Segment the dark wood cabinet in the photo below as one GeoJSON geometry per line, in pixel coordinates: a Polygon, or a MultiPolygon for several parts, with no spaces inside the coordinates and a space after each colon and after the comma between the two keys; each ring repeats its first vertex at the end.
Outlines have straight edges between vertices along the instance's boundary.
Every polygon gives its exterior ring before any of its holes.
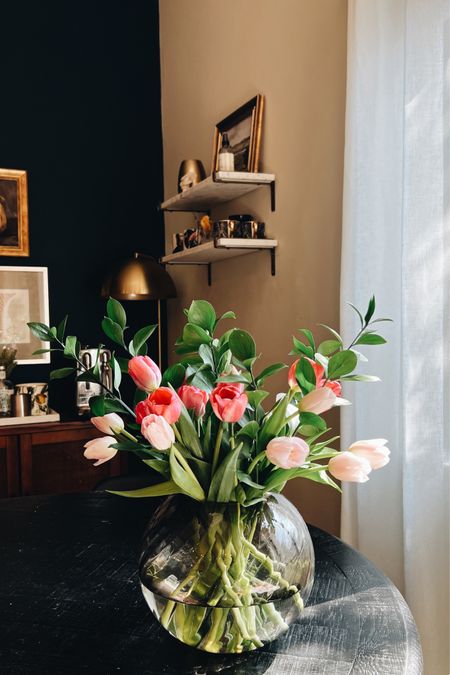
{"type": "Polygon", "coordinates": [[[119,453],[110,461],[96,467],[83,457],[83,445],[87,441],[101,435],[88,421],[72,421],[70,422],[42,423],[5,427],[0,429],[0,497],[5,497],[90,491],[97,483],[106,477],[126,472],[126,458],[123,453],[119,453]]]}

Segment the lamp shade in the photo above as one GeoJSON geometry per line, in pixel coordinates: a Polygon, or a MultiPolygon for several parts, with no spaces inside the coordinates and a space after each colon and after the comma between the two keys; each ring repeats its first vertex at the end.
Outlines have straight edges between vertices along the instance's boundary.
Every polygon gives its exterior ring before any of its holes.
{"type": "Polygon", "coordinates": [[[110,297],[120,300],[161,300],[176,297],[176,289],[172,279],[163,266],[159,264],[152,257],[137,253],[119,263],[111,272],[105,280],[102,287],[102,297],[110,297]]]}

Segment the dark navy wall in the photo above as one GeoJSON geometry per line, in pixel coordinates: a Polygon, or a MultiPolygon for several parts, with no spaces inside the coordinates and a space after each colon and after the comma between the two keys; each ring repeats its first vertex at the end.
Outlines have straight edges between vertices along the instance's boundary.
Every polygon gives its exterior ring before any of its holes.
{"type": "MultiPolygon", "coordinates": [[[[98,326],[105,306],[98,293],[103,275],[118,257],[137,249],[159,257],[163,249],[163,223],[155,207],[162,197],[162,143],[161,139],[158,0],[40,0],[3,3],[1,14],[0,139],[0,167],[28,170],[31,254],[29,258],[0,258],[0,264],[48,266],[49,272],[51,322],[56,323],[66,312],[70,314],[69,331],[80,336],[85,343],[95,343],[101,336],[98,326]]],[[[126,303],[131,324],[136,326],[156,322],[155,307],[150,303],[126,303]]],[[[17,366],[12,379],[16,382],[48,380],[49,367],[44,366],[17,366]]],[[[53,385],[53,402],[68,408],[72,393],[70,383],[62,382],[53,385]]]]}

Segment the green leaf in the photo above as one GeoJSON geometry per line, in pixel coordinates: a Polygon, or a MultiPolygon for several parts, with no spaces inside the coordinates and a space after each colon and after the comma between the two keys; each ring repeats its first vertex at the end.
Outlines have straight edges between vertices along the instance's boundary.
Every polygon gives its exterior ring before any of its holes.
{"type": "Polygon", "coordinates": [[[265,490],[265,486],[257,483],[253,481],[249,475],[242,471],[238,470],[237,472],[237,476],[240,482],[241,482],[255,489],[265,490]]]}
{"type": "Polygon", "coordinates": [[[119,325],[123,331],[126,326],[126,314],[124,309],[120,302],[110,296],[107,303],[107,315],[111,321],[119,325]]]}
{"type": "Polygon", "coordinates": [[[364,321],[363,317],[361,313],[357,308],[356,306],[349,302],[347,304],[356,312],[359,318],[361,326],[362,328],[364,325],[364,321]]]}
{"type": "Polygon", "coordinates": [[[258,441],[258,452],[264,449],[269,441],[277,435],[286,423],[286,414],[289,397],[285,395],[274,407],[270,415],[266,419],[260,430],[258,441]]]}
{"type": "Polygon", "coordinates": [[[269,392],[262,390],[256,390],[252,391],[246,391],[246,393],[249,403],[252,407],[252,408],[256,409],[269,394],[269,392]]]}
{"type": "Polygon", "coordinates": [[[98,396],[94,396],[90,397],[89,401],[89,405],[91,412],[94,417],[101,417],[105,415],[105,398],[103,394],[98,396]]]}
{"type": "Polygon", "coordinates": [[[306,337],[314,353],[316,350],[315,342],[314,338],[313,333],[308,329],[302,328],[298,330],[306,337]]]}
{"type": "Polygon", "coordinates": [[[328,372],[328,367],[329,359],[318,352],[315,355],[315,360],[319,365],[323,367],[325,376],[327,376],[328,372]]]}
{"type": "Polygon", "coordinates": [[[363,333],[358,339],[355,343],[355,345],[376,345],[385,344],[386,342],[385,338],[377,334],[371,333],[363,333]]]}
{"type": "Polygon", "coordinates": [[[366,325],[369,323],[375,311],[376,306],[375,297],[373,295],[369,301],[368,309],[364,318],[366,325]]]}
{"type": "Polygon", "coordinates": [[[334,488],[339,492],[342,492],[341,488],[337,485],[329,475],[324,468],[320,470],[308,472],[308,470],[302,470],[300,469],[298,473],[298,477],[303,477],[307,478],[312,481],[327,485],[334,488]]]}
{"type": "Polygon", "coordinates": [[[76,380],[82,382],[87,382],[100,383],[99,375],[98,377],[94,372],[94,368],[87,369],[89,370],[84,371],[77,375],[76,380]]]}
{"type": "Polygon", "coordinates": [[[123,330],[120,325],[112,320],[108,317],[104,317],[101,325],[104,332],[112,341],[124,347],[125,347],[123,335],[123,330]]]}
{"type": "Polygon", "coordinates": [[[199,348],[199,354],[203,362],[208,365],[214,370],[215,365],[213,353],[211,347],[205,344],[201,344],[199,348]]]}
{"type": "Polygon", "coordinates": [[[127,357],[123,357],[115,355],[115,358],[121,369],[122,373],[128,373],[128,366],[129,360],[127,357]]]}
{"type": "Polygon", "coordinates": [[[247,436],[252,439],[255,439],[258,433],[259,429],[259,424],[255,421],[251,421],[241,428],[237,434],[237,437],[243,436],[247,436]]]}
{"type": "Polygon", "coordinates": [[[226,349],[220,358],[217,369],[217,372],[221,374],[229,370],[231,364],[232,354],[230,350],[226,349]]]}
{"type": "Polygon", "coordinates": [[[304,393],[308,393],[316,388],[316,375],[314,370],[310,362],[305,358],[301,357],[296,367],[295,372],[296,378],[301,388],[304,393]]]}
{"type": "Polygon", "coordinates": [[[298,354],[307,356],[309,358],[314,358],[314,351],[311,347],[306,345],[295,337],[293,336],[294,351],[293,349],[290,353],[291,354],[299,355],[298,354]]]}
{"type": "Polygon", "coordinates": [[[64,355],[69,358],[77,359],[79,354],[80,346],[76,336],[67,336],[64,349],[64,355]]]}
{"type": "Polygon", "coordinates": [[[170,452],[170,469],[172,479],[184,493],[198,501],[205,501],[205,494],[195,475],[190,468],[188,463],[175,446],[172,446],[170,452]]]}
{"type": "Polygon", "coordinates": [[[318,324],[318,325],[323,327],[333,334],[337,341],[342,345],[343,343],[343,341],[339,333],[329,326],[325,324],[321,323],[318,324]]]}
{"type": "Polygon", "coordinates": [[[354,375],[342,376],[340,379],[343,381],[351,381],[372,382],[376,382],[381,380],[378,376],[359,374],[352,374],[354,375]]]}
{"type": "Polygon", "coordinates": [[[173,480],[170,480],[165,482],[131,491],[117,491],[107,490],[107,492],[121,496],[133,498],[166,496],[167,495],[178,494],[183,492],[173,480]]]}
{"type": "Polygon", "coordinates": [[[131,349],[129,350],[132,355],[140,355],[140,351],[150,337],[156,329],[158,325],[149,325],[138,330],[134,336],[131,342],[131,349]]]}
{"type": "Polygon", "coordinates": [[[225,457],[213,475],[207,500],[221,502],[226,502],[230,501],[233,491],[237,484],[237,462],[242,445],[241,442],[236,448],[225,457]]]}
{"type": "Polygon", "coordinates": [[[194,456],[200,459],[203,457],[202,449],[196,428],[191,417],[183,403],[180,400],[181,406],[181,412],[177,423],[179,428],[183,443],[190,451],[194,456]]]}
{"type": "Polygon", "coordinates": [[[60,349],[54,348],[55,349],[47,348],[43,348],[45,349],[40,349],[36,350],[31,354],[34,355],[38,355],[52,352],[61,351],[60,349]]]}
{"type": "Polygon", "coordinates": [[[64,340],[65,333],[68,317],[68,315],[66,315],[63,320],[59,323],[57,330],[57,337],[62,343],[64,340]]]}
{"type": "Polygon", "coordinates": [[[228,311],[224,313],[216,320],[216,326],[221,321],[225,319],[236,319],[236,316],[234,312],[232,311],[228,311]]]}
{"type": "Polygon", "coordinates": [[[275,363],[265,368],[256,378],[256,383],[258,387],[263,383],[266,378],[288,367],[283,363],[275,363]]]}
{"type": "Polygon", "coordinates": [[[352,350],[345,350],[340,352],[339,352],[330,358],[328,370],[328,375],[329,379],[337,379],[352,372],[357,364],[357,356],[352,350]]]}
{"type": "Polygon", "coordinates": [[[51,371],[50,376],[50,380],[53,380],[62,379],[69,376],[70,375],[75,372],[75,368],[68,367],[64,367],[66,368],[63,368],[51,371]]]}
{"type": "Polygon", "coordinates": [[[239,329],[233,329],[229,336],[229,348],[234,356],[241,361],[251,358],[256,357],[256,346],[253,337],[246,331],[239,329]]]}
{"type": "Polygon", "coordinates": [[[112,353],[110,361],[110,365],[113,373],[113,380],[114,388],[119,391],[122,378],[122,374],[121,369],[119,364],[112,353]]]}
{"type": "Polygon", "coordinates": [[[212,336],[216,323],[216,314],[212,305],[208,302],[204,300],[193,300],[188,311],[188,322],[208,331],[212,336]]]}
{"type": "Polygon", "coordinates": [[[187,382],[192,385],[209,392],[214,388],[215,382],[215,376],[209,366],[204,365],[199,368],[195,368],[191,374],[187,376],[187,382]]]}
{"type": "Polygon", "coordinates": [[[146,459],[142,460],[145,464],[162,475],[166,479],[170,479],[170,470],[168,461],[166,460],[155,458],[150,459],[146,459]]]}
{"type": "Polygon", "coordinates": [[[327,426],[323,418],[318,415],[314,413],[308,412],[302,412],[300,415],[300,419],[302,426],[305,425],[311,426],[314,430],[314,432],[321,431],[321,432],[326,430],[327,426]]]}
{"type": "Polygon", "coordinates": [[[184,382],[186,370],[184,366],[180,363],[176,363],[165,370],[162,379],[161,386],[167,386],[170,384],[174,389],[178,389],[184,382]]]}
{"type": "Polygon", "coordinates": [[[326,340],[321,343],[318,348],[319,353],[325,356],[329,356],[340,349],[342,345],[339,341],[335,340],[326,340]]]}
{"type": "Polygon", "coordinates": [[[183,344],[192,348],[198,349],[201,344],[209,344],[212,340],[211,336],[201,327],[196,325],[192,323],[187,323],[184,327],[182,336],[183,344]]]}
{"type": "Polygon", "coordinates": [[[28,322],[27,325],[33,335],[42,341],[51,342],[54,338],[49,327],[45,324],[38,322],[28,322]]]}
{"type": "Polygon", "coordinates": [[[130,414],[129,412],[121,402],[121,401],[117,399],[113,399],[109,397],[105,397],[105,414],[109,413],[114,412],[125,414],[130,414]]]}

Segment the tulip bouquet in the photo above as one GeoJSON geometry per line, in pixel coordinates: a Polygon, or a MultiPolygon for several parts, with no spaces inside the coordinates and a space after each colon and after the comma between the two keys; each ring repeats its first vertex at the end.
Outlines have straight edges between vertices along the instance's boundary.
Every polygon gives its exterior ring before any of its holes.
{"type": "Polygon", "coordinates": [[[333,407],[350,403],[341,397],[342,381],[374,381],[379,378],[354,372],[360,360],[365,360],[358,347],[385,343],[373,326],[384,319],[374,319],[375,299],[371,299],[364,315],[357,310],[361,328],[348,348],[335,330],[326,326],[332,337],[317,345],[311,330],[300,329],[301,339],[293,337],[292,364],[277,363],[258,369],[259,355],[252,335],[236,327],[217,335],[221,322],[236,318],[232,311],[217,317],[213,306],[204,300],[195,300],[185,312],[187,321],[174,349],[181,359],[162,373],[147,353],[147,342],[156,326],[141,328],[129,342],[125,338],[127,317],[122,305],[111,297],[102,326],[107,337],[127,355],[112,353],[113,389],[106,388],[101,382],[99,360],[87,370],[79,358],[79,339],[66,335],[66,318],[57,328],[35,323],[29,324],[33,333],[72,360],[73,366],[51,372],[53,380],[73,374],[79,379],[101,384],[104,393],[90,399],[92,422],[106,436],[87,442],[84,455],[98,465],[111,459],[119,451],[135,453],[149,469],[149,487],[117,494],[129,497],[180,495],[211,506],[212,515],[202,535],[196,537],[194,562],[183,578],[167,591],[159,555],[149,561],[145,572],[157,578],[167,600],[159,613],[162,624],[183,641],[209,651],[221,651],[225,643],[232,646],[231,652],[257,648],[262,644],[258,629],[269,621],[281,629],[287,625],[271,604],[260,602],[259,590],[291,597],[299,610],[303,604],[301,590],[283,572],[283,566],[255,546],[258,514],[270,495],[280,493],[288,480],[302,477],[340,489],[335,480],[366,482],[371,471],[386,465],[390,458],[385,439],[359,440],[343,451],[333,448],[338,436],[333,437],[322,415],[333,407]],[[267,408],[262,405],[270,393],[264,388],[269,377],[287,368],[286,391],[277,395],[275,403],[267,408]],[[120,386],[124,373],[131,377],[138,389],[132,406],[121,399],[120,386]],[[198,603],[213,613],[193,613],[198,603]],[[190,615],[185,608],[194,605],[190,615]]]}

